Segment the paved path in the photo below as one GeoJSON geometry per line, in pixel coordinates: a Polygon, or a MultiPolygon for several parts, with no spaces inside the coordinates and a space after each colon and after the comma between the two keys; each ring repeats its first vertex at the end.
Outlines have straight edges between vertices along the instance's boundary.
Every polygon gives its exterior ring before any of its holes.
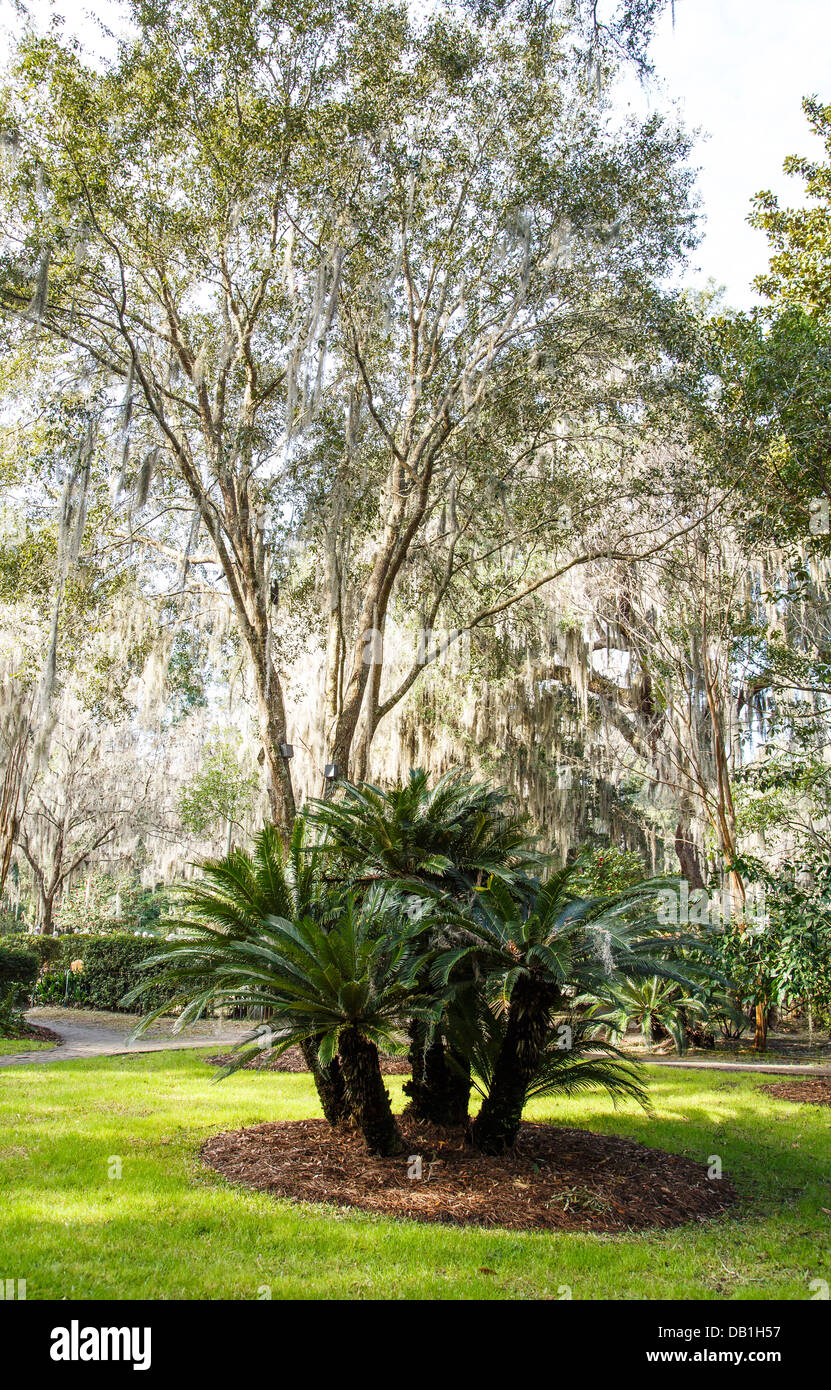
{"type": "Polygon", "coordinates": [[[240,1033],[193,1037],[178,1037],[155,1040],[140,1039],[129,1045],[126,1041],[127,1033],[107,1026],[50,1020],[47,1026],[61,1037],[61,1043],[53,1048],[34,1050],[0,1056],[0,1067],[27,1064],[43,1064],[88,1057],[187,1049],[206,1047],[217,1049],[240,1041],[240,1033]]]}
{"type": "MultiPolygon", "coordinates": [[[[126,1032],[99,1024],[81,1024],[49,1018],[47,1025],[61,1037],[61,1043],[57,1047],[0,1056],[0,1066],[44,1064],[87,1057],[201,1048],[219,1048],[232,1045],[240,1040],[241,1033],[220,1033],[207,1037],[177,1037],[154,1040],[141,1039],[128,1046],[126,1032]]],[[[831,1064],[740,1062],[700,1059],[650,1057],[638,1058],[649,1065],[702,1070],[808,1076],[831,1076],[831,1064]]],[[[41,1022],[41,1018],[34,1016],[32,1022],[41,1022]]]]}
{"type": "Polygon", "coordinates": [[[688,1060],[684,1058],[665,1058],[648,1057],[637,1060],[642,1060],[649,1065],[691,1069],[736,1072],[790,1074],[801,1076],[831,1076],[831,1064],[781,1063],[749,1062],[750,1063],[712,1060],[688,1060]]]}

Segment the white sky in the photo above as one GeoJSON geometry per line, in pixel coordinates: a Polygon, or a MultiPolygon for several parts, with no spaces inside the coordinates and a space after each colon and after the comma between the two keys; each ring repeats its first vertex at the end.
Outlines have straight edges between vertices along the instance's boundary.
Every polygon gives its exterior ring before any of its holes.
{"type": "MultiPolygon", "coordinates": [[[[726,304],[741,308],[754,303],[751,279],[766,268],[766,238],[746,224],[752,196],[762,189],[772,189],[788,202],[799,202],[800,183],[783,175],[782,162],[788,153],[820,153],[821,146],[810,134],[800,106],[802,96],[814,94],[831,103],[831,0],[676,0],[674,27],[669,10],[660,24],[652,54],[662,85],[647,98],[654,105],[677,103],[687,125],[703,132],[693,161],[700,170],[698,182],[706,233],[686,280],[701,287],[711,278],[727,288],[726,304]]],[[[113,0],[34,0],[33,8],[41,17],[54,8],[94,50],[101,41],[89,19],[91,12],[117,29],[119,5],[113,0]]],[[[12,0],[0,0],[0,34],[16,26],[12,0]]],[[[630,98],[641,109],[645,100],[636,88],[630,98]]]]}
{"type": "Polygon", "coordinates": [[[675,98],[687,126],[703,131],[693,162],[701,168],[698,183],[707,232],[687,280],[702,286],[710,277],[727,288],[727,304],[741,309],[756,301],[750,283],[767,265],[767,243],[764,234],[749,227],[746,220],[754,193],[770,188],[791,205],[800,202],[801,181],[782,174],[782,163],[787,154],[819,155],[823,145],[811,135],[801,107],[802,97],[815,94],[831,104],[831,0],[676,0],[674,29],[669,12],[662,21],[651,53],[662,82],[662,104],[675,98]]]}

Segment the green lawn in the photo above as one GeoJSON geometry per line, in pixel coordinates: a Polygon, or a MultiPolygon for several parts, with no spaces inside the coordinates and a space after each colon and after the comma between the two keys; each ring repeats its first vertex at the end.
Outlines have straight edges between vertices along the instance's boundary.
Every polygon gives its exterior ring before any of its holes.
{"type": "Polygon", "coordinates": [[[0,1055],[11,1055],[36,1050],[41,1050],[54,1047],[56,1043],[33,1039],[0,1039],[0,1055]]]}
{"type": "MultiPolygon", "coordinates": [[[[198,1163],[198,1146],[210,1132],[268,1120],[317,1114],[313,1090],[305,1075],[241,1073],[218,1084],[198,1053],[181,1052],[0,1069],[0,1277],[26,1279],[28,1299],[116,1298],[256,1299],[267,1284],[273,1298],[557,1298],[566,1284],[575,1298],[807,1299],[811,1279],[831,1280],[831,1144],[828,1109],[794,1106],[759,1093],[766,1077],[651,1069],[652,1115],[607,1110],[600,1097],[571,1102],[537,1101],[529,1115],[622,1134],[705,1161],[716,1152],[746,1200],[737,1214],[712,1224],[630,1237],[527,1234],[400,1223],[331,1208],[297,1207],[228,1185],[198,1163]],[[107,1176],[114,1157],[121,1159],[121,1178],[107,1176]]],[[[401,1077],[388,1079],[399,1103],[401,1077]]]]}

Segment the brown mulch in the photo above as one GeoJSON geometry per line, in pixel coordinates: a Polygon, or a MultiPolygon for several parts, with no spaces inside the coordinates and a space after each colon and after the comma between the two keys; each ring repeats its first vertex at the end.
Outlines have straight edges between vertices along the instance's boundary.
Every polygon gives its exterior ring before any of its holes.
{"type": "Polygon", "coordinates": [[[47,1027],[26,1022],[20,1030],[16,1032],[11,1040],[17,1039],[48,1042],[56,1045],[61,1043],[61,1038],[59,1034],[47,1027]]]}
{"type": "MultiPolygon", "coordinates": [[[[299,1047],[291,1047],[281,1055],[274,1057],[265,1050],[257,1054],[241,1068],[260,1071],[272,1071],[294,1073],[308,1072],[308,1068],[299,1047]]],[[[406,1058],[381,1055],[381,1072],[386,1075],[409,1074],[411,1067],[406,1058]]],[[[235,1055],[232,1051],[208,1057],[205,1061],[214,1065],[224,1065],[233,1060],[235,1055]]]]}
{"type": "Polygon", "coordinates": [[[776,1097],[797,1103],[803,1103],[819,1105],[831,1105],[831,1077],[812,1077],[799,1080],[776,1083],[762,1086],[761,1090],[776,1097]]]}
{"type": "Polygon", "coordinates": [[[705,1167],[691,1160],[614,1136],[524,1122],[513,1153],[497,1158],[480,1155],[465,1143],[463,1132],[416,1122],[406,1113],[398,1118],[406,1146],[404,1156],[388,1159],[370,1157],[358,1132],[333,1131],[323,1119],[269,1123],[211,1137],[201,1149],[202,1161],[228,1179],[283,1198],[357,1208],[375,1214],[427,1222],[527,1230],[621,1232],[707,1221],[725,1211],[737,1198],[728,1180],[709,1181],[705,1167]],[[421,1179],[408,1176],[414,1155],[421,1155],[421,1179]]]}

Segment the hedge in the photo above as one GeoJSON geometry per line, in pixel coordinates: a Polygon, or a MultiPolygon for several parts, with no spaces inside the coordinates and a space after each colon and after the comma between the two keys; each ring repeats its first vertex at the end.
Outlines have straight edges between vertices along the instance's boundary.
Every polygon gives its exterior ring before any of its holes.
{"type": "Polygon", "coordinates": [[[38,934],[30,934],[25,937],[25,950],[36,952],[41,966],[53,964],[63,959],[63,954],[62,938],[55,936],[46,936],[38,934]]]}
{"type": "MultiPolygon", "coordinates": [[[[123,996],[147,975],[139,968],[142,962],[158,952],[162,943],[160,939],[112,933],[107,935],[75,934],[53,939],[60,941],[60,951],[50,964],[37,992],[38,1001],[46,1003],[66,1002],[84,1007],[109,1011],[124,1011],[123,996]],[[82,970],[71,975],[67,993],[65,975],[74,960],[83,962],[82,970]]],[[[154,989],[129,1009],[134,1012],[147,1012],[174,997],[172,990],[154,989]]]]}
{"type": "Polygon", "coordinates": [[[35,952],[25,949],[0,946],[0,998],[5,996],[10,988],[14,987],[16,999],[21,1000],[30,995],[37,979],[40,967],[39,958],[35,952]]]}

